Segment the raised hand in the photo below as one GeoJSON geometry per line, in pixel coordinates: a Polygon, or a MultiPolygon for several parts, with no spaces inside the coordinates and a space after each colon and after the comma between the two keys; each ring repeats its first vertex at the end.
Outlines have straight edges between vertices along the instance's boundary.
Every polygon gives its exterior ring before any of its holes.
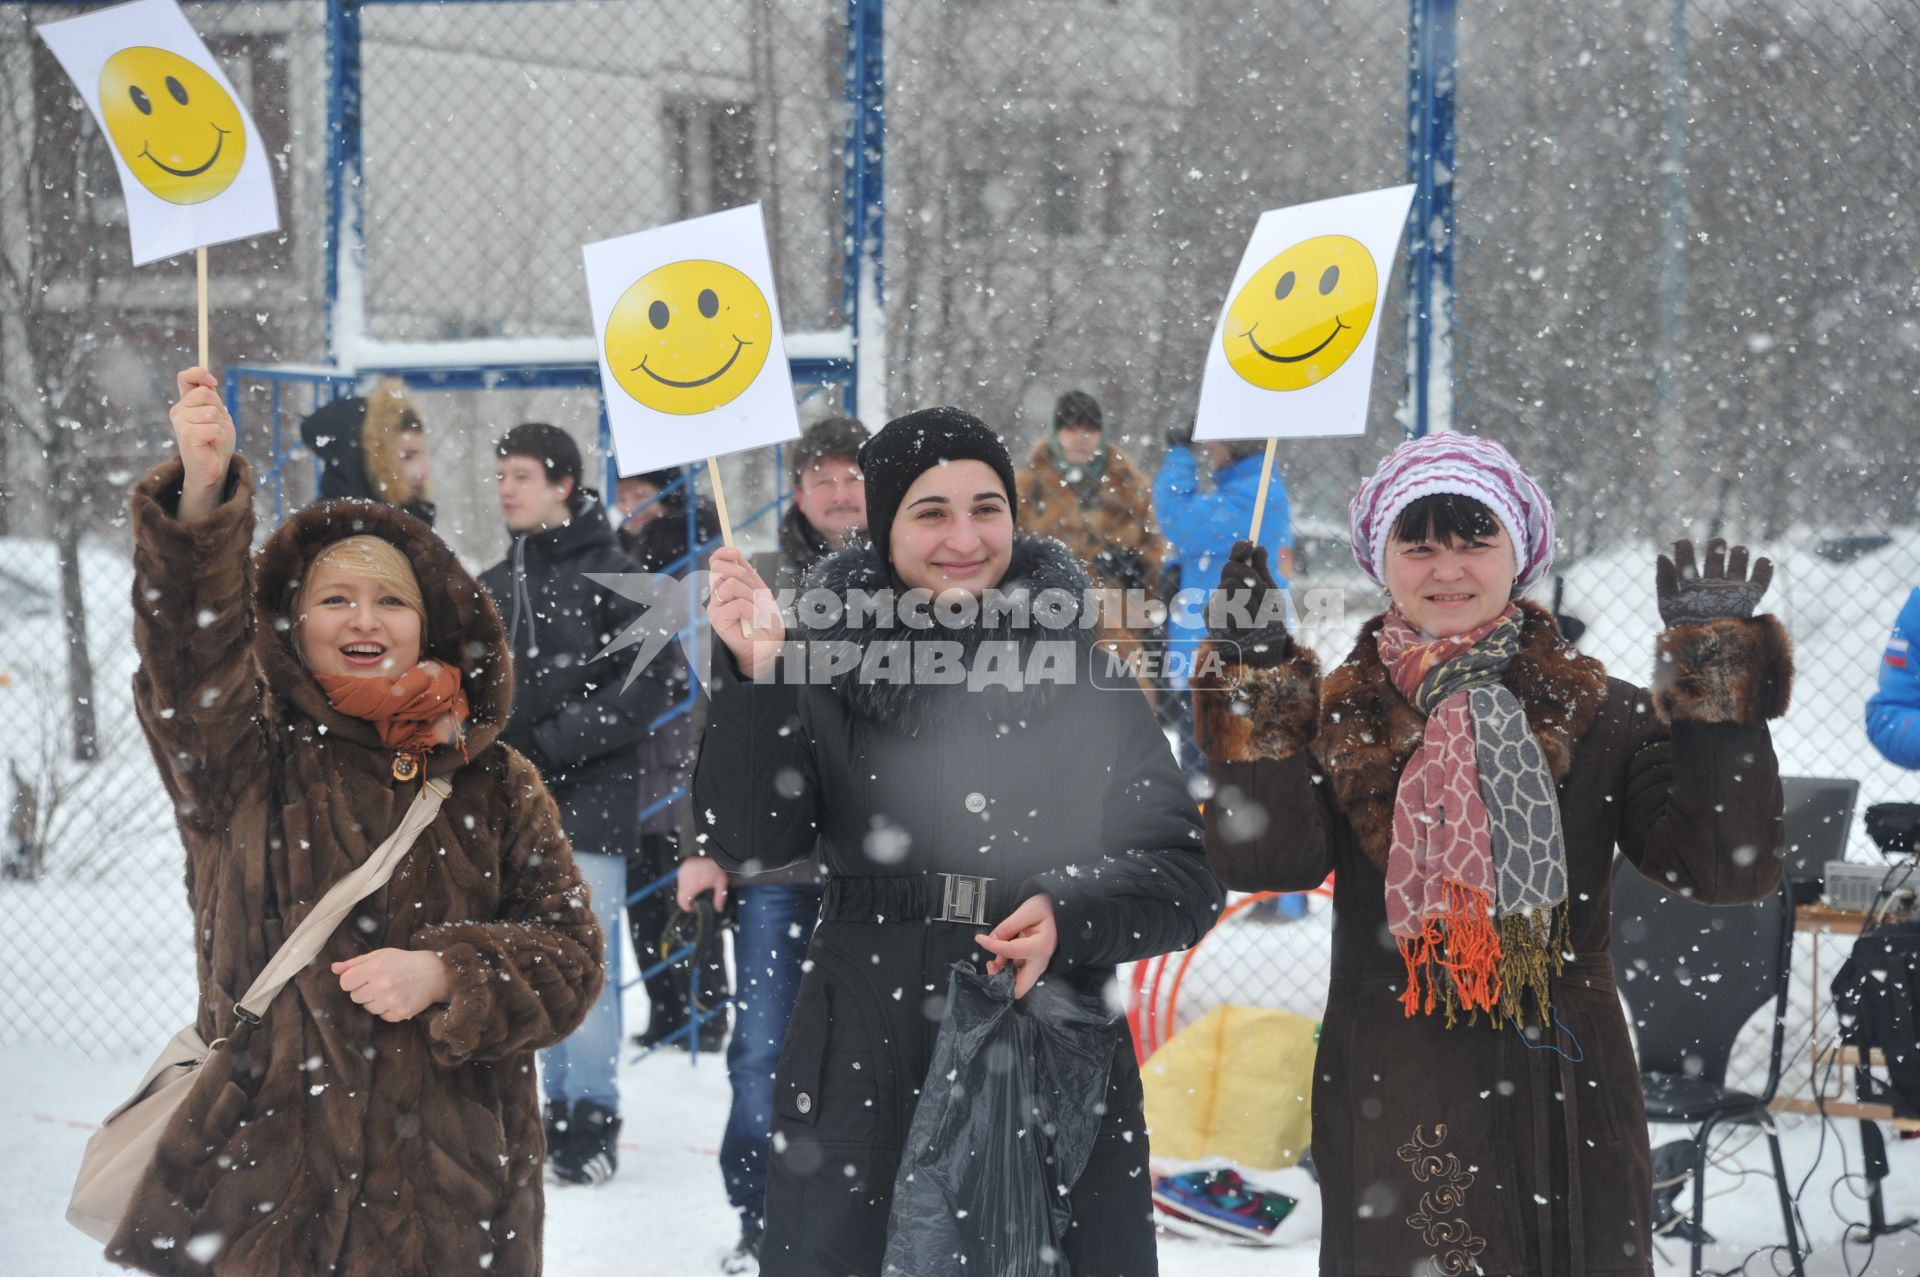
{"type": "Polygon", "coordinates": [[[1696,565],[1693,541],[1685,539],[1675,542],[1673,558],[1660,554],[1656,568],[1656,597],[1661,618],[1668,627],[1704,624],[1715,620],[1751,618],[1772,579],[1773,565],[1765,556],[1755,560],[1748,575],[1749,550],[1744,546],[1733,546],[1730,552],[1724,539],[1714,538],[1707,543],[1704,569],[1696,565]]]}
{"type": "Polygon", "coordinates": [[[179,371],[177,378],[180,397],[170,410],[170,420],[185,470],[178,517],[188,523],[209,514],[219,502],[236,444],[236,431],[211,373],[198,366],[179,371]]]}
{"type": "Polygon", "coordinates": [[[1295,644],[1284,623],[1284,599],[1270,568],[1267,549],[1243,540],[1235,544],[1222,568],[1215,595],[1208,601],[1209,638],[1230,657],[1237,651],[1240,662],[1257,667],[1278,666],[1293,654],[1295,644]]]}
{"type": "Polygon", "coordinates": [[[754,680],[771,673],[786,631],[773,593],[742,552],[735,548],[722,548],[712,555],[707,616],[714,633],[725,643],[743,673],[754,680]],[[745,626],[751,625],[750,637],[745,626]]]}

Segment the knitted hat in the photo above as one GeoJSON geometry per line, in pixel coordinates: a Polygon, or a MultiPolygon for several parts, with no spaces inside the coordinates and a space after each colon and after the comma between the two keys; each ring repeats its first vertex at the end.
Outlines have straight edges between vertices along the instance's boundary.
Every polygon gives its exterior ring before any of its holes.
{"type": "Polygon", "coordinates": [[[890,532],[896,513],[910,487],[923,472],[943,462],[976,459],[996,471],[1005,490],[1010,515],[1017,518],[1017,484],[1009,453],[998,435],[978,419],[955,407],[922,409],[891,421],[861,447],[859,465],[865,477],[869,535],[882,560],[890,566],[890,532]]]}
{"type": "Polygon", "coordinates": [[[1385,457],[1372,476],[1363,483],[1350,504],[1349,519],[1352,548],[1359,566],[1375,583],[1385,586],[1383,565],[1388,537],[1401,512],[1417,499],[1434,494],[1459,494],[1484,504],[1498,518],[1513,542],[1517,568],[1515,592],[1523,592],[1546,576],[1553,561],[1555,524],[1552,508],[1543,490],[1499,443],[1477,436],[1443,432],[1404,442],[1385,457]]]}

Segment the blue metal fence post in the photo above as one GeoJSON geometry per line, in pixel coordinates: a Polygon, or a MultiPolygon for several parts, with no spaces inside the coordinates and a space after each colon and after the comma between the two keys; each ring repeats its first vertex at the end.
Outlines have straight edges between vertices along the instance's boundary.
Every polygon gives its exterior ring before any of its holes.
{"type": "Polygon", "coordinates": [[[1457,76],[1457,0],[1411,0],[1409,23],[1408,176],[1416,187],[1408,232],[1409,313],[1407,363],[1409,412],[1405,419],[1410,437],[1452,427],[1453,275],[1453,183],[1455,151],[1454,95],[1457,76]]]}
{"type": "Polygon", "coordinates": [[[847,387],[846,411],[876,418],[885,415],[884,212],[884,0],[848,0],[845,87],[849,116],[844,158],[843,207],[846,260],[843,284],[843,307],[853,338],[854,370],[847,387]]]}
{"type": "Polygon", "coordinates": [[[339,362],[342,305],[364,311],[362,271],[364,193],[362,160],[361,93],[361,0],[328,0],[326,16],[328,75],[326,154],[327,223],[325,251],[326,354],[330,362],[339,362]]]}

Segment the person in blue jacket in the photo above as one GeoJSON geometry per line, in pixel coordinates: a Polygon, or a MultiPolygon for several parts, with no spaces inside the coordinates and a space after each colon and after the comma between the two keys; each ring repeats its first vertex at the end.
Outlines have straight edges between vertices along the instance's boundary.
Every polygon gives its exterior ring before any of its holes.
{"type": "Polygon", "coordinates": [[[1866,703],[1866,726],[1870,741],[1882,755],[1898,766],[1920,770],[1920,666],[1912,646],[1920,637],[1920,587],[1910,595],[1896,621],[1881,661],[1878,690],[1866,703]]]}
{"type": "MultiPolygon", "coordinates": [[[[1205,597],[1235,543],[1248,538],[1263,465],[1264,440],[1194,442],[1191,424],[1168,431],[1166,452],[1155,478],[1153,504],[1168,551],[1162,579],[1176,572],[1181,596],[1172,601],[1167,622],[1167,682],[1170,694],[1163,699],[1163,717],[1177,733],[1179,763],[1190,784],[1203,783],[1206,764],[1193,743],[1192,708],[1187,690],[1192,662],[1206,634],[1205,597]],[[1210,489],[1201,479],[1202,461],[1211,473],[1210,489]]],[[[1292,526],[1287,485],[1277,468],[1270,481],[1260,538],[1283,582],[1292,574],[1292,526]]]]}
{"type": "MultiPolygon", "coordinates": [[[[1191,425],[1169,432],[1167,449],[1154,482],[1154,510],[1169,546],[1168,565],[1179,567],[1181,589],[1204,591],[1210,587],[1235,542],[1248,537],[1263,464],[1264,441],[1210,441],[1194,444],[1191,425]],[[1202,490],[1201,456],[1212,474],[1211,490],[1202,490]]],[[[1288,493],[1284,479],[1276,469],[1270,482],[1261,538],[1283,578],[1291,575],[1293,538],[1288,493]]],[[[1206,634],[1205,618],[1195,609],[1174,608],[1169,621],[1169,649],[1182,658],[1189,658],[1206,634]]]]}

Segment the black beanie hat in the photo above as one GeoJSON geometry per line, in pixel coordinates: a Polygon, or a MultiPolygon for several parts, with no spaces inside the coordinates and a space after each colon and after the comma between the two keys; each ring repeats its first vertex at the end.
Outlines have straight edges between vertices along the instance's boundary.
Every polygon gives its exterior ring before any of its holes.
{"type": "Polygon", "coordinates": [[[922,409],[891,421],[861,447],[859,463],[865,478],[869,536],[882,559],[890,567],[890,528],[907,491],[922,473],[943,462],[974,459],[991,467],[1001,479],[1007,497],[1010,516],[1017,518],[1017,484],[1009,453],[998,435],[978,419],[954,406],[922,409]]]}

